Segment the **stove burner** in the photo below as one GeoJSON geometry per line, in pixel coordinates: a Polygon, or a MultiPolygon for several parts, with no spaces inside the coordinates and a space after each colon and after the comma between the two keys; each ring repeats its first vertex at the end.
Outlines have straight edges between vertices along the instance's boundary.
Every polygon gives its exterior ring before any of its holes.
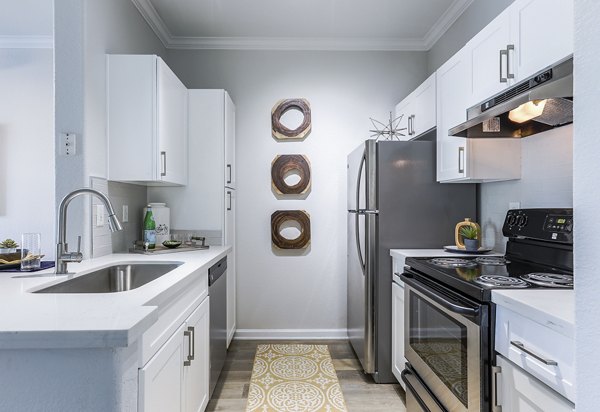
{"type": "Polygon", "coordinates": [[[469,260],[458,258],[435,258],[430,260],[430,264],[431,263],[435,265],[450,268],[473,267],[477,266],[475,262],[469,260]]]}
{"type": "Polygon", "coordinates": [[[480,256],[475,259],[475,262],[482,265],[501,266],[503,266],[511,262],[504,257],[502,256],[495,257],[491,256],[480,256]]]}
{"type": "Polygon", "coordinates": [[[557,288],[573,288],[573,276],[565,274],[545,273],[531,273],[526,275],[521,276],[521,278],[532,283],[537,285],[550,287],[557,288]]]}
{"type": "Polygon", "coordinates": [[[518,278],[512,277],[503,276],[495,275],[484,275],[477,278],[475,281],[486,286],[494,287],[511,288],[527,288],[528,284],[524,281],[518,278]]]}

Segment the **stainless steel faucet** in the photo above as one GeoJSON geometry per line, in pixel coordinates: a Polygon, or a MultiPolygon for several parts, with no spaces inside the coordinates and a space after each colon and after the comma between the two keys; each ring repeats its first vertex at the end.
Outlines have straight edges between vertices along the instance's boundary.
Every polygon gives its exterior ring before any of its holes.
{"type": "Polygon", "coordinates": [[[109,227],[112,232],[119,231],[123,229],[121,224],[116,216],[111,203],[108,197],[102,193],[96,190],[87,188],[83,188],[74,191],[65,196],[62,200],[59,206],[58,217],[58,224],[57,245],[55,263],[55,274],[68,274],[67,263],[72,262],[81,262],[83,258],[81,251],[81,236],[78,237],[78,248],[77,252],[68,252],[68,246],[66,242],[66,232],[67,208],[72,199],[80,195],[87,194],[95,195],[103,202],[108,212],[108,219],[109,227]]]}

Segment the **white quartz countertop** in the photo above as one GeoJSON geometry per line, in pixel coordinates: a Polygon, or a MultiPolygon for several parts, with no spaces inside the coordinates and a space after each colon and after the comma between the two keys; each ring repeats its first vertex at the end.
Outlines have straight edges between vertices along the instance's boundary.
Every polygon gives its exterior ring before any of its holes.
{"type": "Polygon", "coordinates": [[[523,289],[514,290],[492,290],[492,300],[496,305],[504,307],[573,339],[575,336],[575,317],[574,290],[523,289]]]}
{"type": "Polygon", "coordinates": [[[211,249],[151,256],[136,254],[114,254],[77,263],[69,263],[68,268],[75,274],[54,276],[52,269],[31,273],[0,272],[0,349],[35,348],[67,348],[122,347],[129,346],[157,320],[157,306],[188,286],[201,271],[206,270],[225,256],[230,251],[230,247],[210,246],[211,249]],[[180,266],[155,280],[133,290],[115,293],[73,294],[32,293],[32,292],[103,267],[130,262],[150,263],[155,262],[183,262],[180,266]]]}

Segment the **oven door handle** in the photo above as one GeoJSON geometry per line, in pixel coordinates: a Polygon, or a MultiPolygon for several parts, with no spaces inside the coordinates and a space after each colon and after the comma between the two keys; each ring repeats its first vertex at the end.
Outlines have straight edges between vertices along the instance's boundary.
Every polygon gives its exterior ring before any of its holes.
{"type": "Polygon", "coordinates": [[[479,308],[475,308],[462,306],[450,301],[451,300],[444,299],[444,295],[433,291],[417,281],[409,275],[405,273],[402,279],[404,282],[421,293],[451,312],[471,318],[477,318],[480,313],[479,308]]]}
{"type": "Polygon", "coordinates": [[[438,402],[425,386],[420,381],[418,377],[409,369],[404,369],[401,373],[401,377],[407,388],[412,394],[423,411],[432,412],[447,412],[438,402]]]}

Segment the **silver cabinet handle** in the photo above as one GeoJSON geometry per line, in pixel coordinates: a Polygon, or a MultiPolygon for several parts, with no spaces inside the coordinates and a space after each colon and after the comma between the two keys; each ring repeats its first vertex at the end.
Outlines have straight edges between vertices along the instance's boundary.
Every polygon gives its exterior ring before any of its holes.
{"type": "Polygon", "coordinates": [[[492,381],[492,412],[502,412],[502,406],[498,404],[498,375],[502,372],[502,368],[498,366],[492,366],[492,372],[493,376],[492,381]]]}
{"type": "Polygon", "coordinates": [[[188,356],[188,360],[193,361],[195,357],[195,329],[193,326],[189,326],[188,329],[188,330],[191,334],[191,340],[190,351],[190,355],[188,356]]]}
{"type": "Polygon", "coordinates": [[[228,202],[227,211],[231,211],[232,209],[232,195],[231,191],[227,191],[228,198],[228,202]]]}
{"type": "Polygon", "coordinates": [[[192,348],[193,346],[192,331],[188,328],[189,329],[184,331],[184,336],[188,338],[189,349],[189,353],[184,362],[184,366],[190,366],[191,364],[191,360],[193,359],[191,354],[193,349],[192,348]]]}
{"type": "Polygon", "coordinates": [[[464,173],[464,154],[465,148],[463,147],[459,147],[458,150],[458,172],[460,173],[464,173]]]}
{"type": "Polygon", "coordinates": [[[408,118],[408,135],[411,136],[412,134],[412,126],[411,128],[412,122],[412,116],[411,114],[408,118]]]}
{"type": "Polygon", "coordinates": [[[227,164],[228,173],[228,177],[227,182],[228,184],[232,183],[232,168],[231,164],[227,164]]]}
{"type": "Polygon", "coordinates": [[[416,134],[414,125],[415,123],[415,119],[416,115],[413,114],[411,117],[412,119],[411,124],[412,134],[414,135],[416,134]]]}
{"type": "Polygon", "coordinates": [[[516,347],[522,351],[523,352],[529,355],[538,360],[546,365],[555,366],[559,365],[556,361],[549,359],[547,359],[535,353],[529,349],[526,348],[522,342],[518,341],[510,341],[510,344],[516,347]]]}
{"type": "Polygon", "coordinates": [[[506,68],[507,78],[509,79],[513,79],[515,78],[515,74],[510,72],[510,52],[511,50],[514,54],[515,48],[516,47],[512,44],[508,44],[510,45],[507,45],[506,54],[506,64],[507,70],[506,68]]]}
{"type": "Polygon", "coordinates": [[[506,56],[508,61],[508,50],[502,49],[499,52],[499,72],[500,80],[499,78],[500,83],[507,83],[508,79],[505,77],[503,77],[503,56],[506,56]]]}
{"type": "Polygon", "coordinates": [[[166,153],[165,151],[161,151],[160,153],[162,162],[161,167],[161,174],[160,172],[161,177],[162,177],[166,176],[167,170],[166,153]]]}

